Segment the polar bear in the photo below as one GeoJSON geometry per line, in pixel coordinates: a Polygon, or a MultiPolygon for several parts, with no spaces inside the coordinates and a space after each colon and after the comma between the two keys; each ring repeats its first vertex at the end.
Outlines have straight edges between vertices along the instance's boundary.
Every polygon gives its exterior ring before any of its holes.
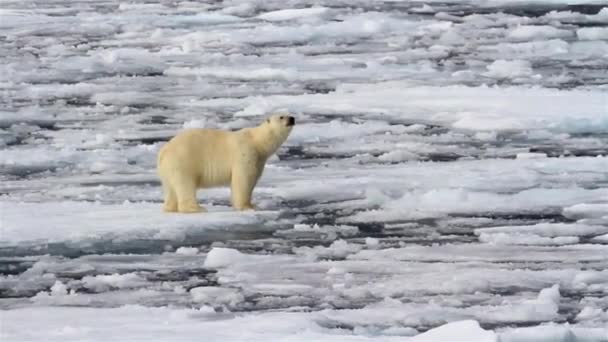
{"type": "Polygon", "coordinates": [[[251,202],[252,192],[265,166],[266,161],[286,140],[295,124],[295,117],[287,115],[272,115],[257,127],[247,128],[236,131],[226,131],[211,129],[187,129],[176,135],[160,149],[157,162],[157,170],[160,177],[164,193],[164,212],[194,213],[207,210],[199,206],[196,196],[197,189],[231,185],[231,205],[238,210],[255,209],[251,202]]]}

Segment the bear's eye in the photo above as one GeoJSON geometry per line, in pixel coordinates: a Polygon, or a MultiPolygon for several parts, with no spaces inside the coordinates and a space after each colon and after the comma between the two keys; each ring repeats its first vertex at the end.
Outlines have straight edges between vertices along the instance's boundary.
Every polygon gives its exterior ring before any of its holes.
{"type": "Polygon", "coordinates": [[[280,116],[280,119],[283,120],[284,118],[284,116],[280,116]]]}

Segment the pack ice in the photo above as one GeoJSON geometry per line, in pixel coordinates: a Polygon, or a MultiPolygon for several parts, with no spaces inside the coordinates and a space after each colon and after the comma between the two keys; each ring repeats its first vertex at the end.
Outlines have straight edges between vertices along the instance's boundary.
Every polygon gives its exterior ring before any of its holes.
{"type": "Polygon", "coordinates": [[[128,340],[281,341],[594,342],[608,341],[608,89],[608,3],[596,0],[300,1],[85,1],[1,0],[0,9],[0,341],[124,341],[128,340]],[[257,124],[268,112],[289,110],[299,121],[287,142],[270,161],[254,195],[258,212],[232,212],[227,187],[198,192],[209,213],[193,215],[163,214],[155,160],[160,146],[182,128],[206,127],[232,130],[257,124]]]}

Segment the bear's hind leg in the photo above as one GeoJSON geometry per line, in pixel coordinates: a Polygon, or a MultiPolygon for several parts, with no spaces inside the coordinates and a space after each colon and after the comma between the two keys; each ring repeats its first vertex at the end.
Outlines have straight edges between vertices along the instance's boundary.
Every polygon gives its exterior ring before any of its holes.
{"type": "Polygon", "coordinates": [[[181,213],[193,213],[202,212],[207,211],[199,205],[197,200],[196,195],[197,188],[193,181],[182,181],[176,183],[174,188],[177,198],[178,211],[181,213]]]}
{"type": "Polygon", "coordinates": [[[163,210],[166,212],[177,212],[178,210],[178,204],[176,195],[174,191],[166,182],[162,182],[162,184],[164,195],[164,201],[163,210]]]}

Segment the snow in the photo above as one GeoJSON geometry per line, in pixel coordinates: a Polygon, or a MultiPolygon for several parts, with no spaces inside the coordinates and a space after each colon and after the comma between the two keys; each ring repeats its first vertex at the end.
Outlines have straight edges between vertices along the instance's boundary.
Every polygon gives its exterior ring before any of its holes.
{"type": "Polygon", "coordinates": [[[608,108],[607,39],[608,8],[602,0],[510,0],[302,2],[84,1],[3,0],[0,12],[0,251],[0,341],[140,340],[305,341],[605,341],[608,337],[608,108]],[[268,162],[253,195],[257,212],[236,212],[231,208],[229,187],[199,190],[198,199],[210,212],[190,215],[162,213],[162,191],[155,171],[156,155],[163,143],[184,128],[238,129],[257,124],[272,111],[294,114],[297,124],[286,143],[268,162]]]}

